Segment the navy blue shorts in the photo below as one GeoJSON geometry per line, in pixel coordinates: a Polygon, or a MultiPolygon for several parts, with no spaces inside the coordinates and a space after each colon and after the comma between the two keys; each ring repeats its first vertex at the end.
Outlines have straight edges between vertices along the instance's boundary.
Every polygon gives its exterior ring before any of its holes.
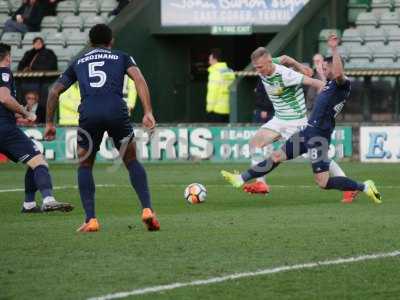
{"type": "Polygon", "coordinates": [[[307,152],[311,161],[312,167],[314,173],[319,173],[329,171],[330,160],[328,155],[330,142],[331,138],[331,131],[323,131],[313,127],[308,126],[303,130],[295,134],[282,146],[282,150],[286,153],[287,159],[290,160],[295,158],[307,152]]]}
{"type": "Polygon", "coordinates": [[[22,130],[15,125],[0,125],[0,153],[5,155],[14,162],[19,162],[26,163],[36,156],[41,154],[38,148],[31,139],[26,136],[22,130]]]}
{"type": "Polygon", "coordinates": [[[130,142],[134,137],[133,128],[128,117],[122,117],[118,119],[110,120],[105,120],[102,118],[89,118],[81,117],[79,121],[78,138],[78,145],[82,148],[86,150],[90,151],[94,153],[100,149],[100,145],[102,141],[104,133],[107,132],[109,137],[113,140],[115,147],[119,150],[122,143],[126,142],[130,142]]]}

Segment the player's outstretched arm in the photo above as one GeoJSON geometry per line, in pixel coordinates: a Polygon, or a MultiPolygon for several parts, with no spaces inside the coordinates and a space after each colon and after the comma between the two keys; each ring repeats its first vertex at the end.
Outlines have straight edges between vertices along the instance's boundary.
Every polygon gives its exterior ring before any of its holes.
{"type": "Polygon", "coordinates": [[[59,99],[60,94],[64,91],[65,91],[65,87],[62,83],[58,82],[56,82],[52,87],[49,92],[47,103],[46,116],[46,127],[44,135],[46,140],[53,140],[55,139],[56,131],[54,123],[54,117],[56,109],[58,105],[59,99]]]}
{"type": "Polygon", "coordinates": [[[134,81],[136,88],[138,94],[142,104],[144,113],[143,124],[146,128],[151,129],[155,127],[156,123],[152,112],[152,108],[149,89],[146,81],[139,68],[134,66],[128,68],[127,73],[130,78],[134,81]]]}
{"type": "Polygon", "coordinates": [[[338,48],[339,41],[338,37],[334,34],[332,34],[328,39],[327,43],[329,48],[331,49],[332,55],[332,69],[334,77],[336,81],[339,85],[343,84],[346,80],[343,64],[337,46],[338,48]]]}
{"type": "Polygon", "coordinates": [[[303,81],[303,83],[304,85],[312,87],[316,89],[318,93],[320,93],[324,87],[326,83],[320,80],[316,79],[306,76],[304,76],[303,81]]]}
{"type": "Polygon", "coordinates": [[[313,76],[313,71],[311,68],[304,65],[300,63],[293,58],[289,56],[285,55],[279,57],[279,60],[281,64],[287,67],[293,68],[296,71],[310,77],[313,76]]]}
{"type": "Polygon", "coordinates": [[[30,121],[34,122],[36,119],[36,115],[33,113],[27,111],[23,106],[19,104],[15,98],[11,95],[10,90],[6,87],[0,87],[0,103],[2,103],[6,108],[14,113],[20,114],[30,121]]]}

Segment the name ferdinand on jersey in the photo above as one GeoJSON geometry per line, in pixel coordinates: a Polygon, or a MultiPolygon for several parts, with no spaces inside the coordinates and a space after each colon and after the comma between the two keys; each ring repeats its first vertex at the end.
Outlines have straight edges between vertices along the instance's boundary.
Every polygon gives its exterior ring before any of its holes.
{"type": "Polygon", "coordinates": [[[88,62],[88,61],[101,59],[118,60],[119,58],[119,56],[114,54],[102,53],[98,53],[100,54],[88,55],[78,60],[77,63],[78,65],[82,63],[88,62]]]}

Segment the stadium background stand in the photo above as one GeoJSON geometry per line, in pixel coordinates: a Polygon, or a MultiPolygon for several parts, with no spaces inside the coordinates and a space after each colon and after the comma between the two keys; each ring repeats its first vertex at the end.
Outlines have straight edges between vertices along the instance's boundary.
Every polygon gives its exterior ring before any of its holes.
{"type": "Polygon", "coordinates": [[[0,25],[1,41],[12,45],[13,53],[13,59],[12,70],[15,71],[19,62],[22,58],[24,52],[32,48],[32,42],[35,36],[39,36],[43,37],[48,48],[54,50],[58,58],[59,70],[62,71],[66,69],[70,60],[86,46],[88,39],[88,31],[90,27],[97,23],[108,23],[113,19],[107,16],[117,5],[116,0],[68,0],[60,2],[57,6],[57,15],[44,17],[41,24],[41,32],[29,32],[24,35],[17,33],[3,33],[4,23],[17,8],[21,5],[21,1],[17,0],[0,0],[0,25]]]}

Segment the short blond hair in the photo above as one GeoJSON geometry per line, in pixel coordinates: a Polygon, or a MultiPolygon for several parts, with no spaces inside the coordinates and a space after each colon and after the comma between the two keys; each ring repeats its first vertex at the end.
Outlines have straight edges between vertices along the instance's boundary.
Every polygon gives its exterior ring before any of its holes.
{"type": "Polygon", "coordinates": [[[265,56],[269,56],[270,54],[268,50],[264,47],[258,47],[257,49],[252,52],[251,57],[251,61],[254,61],[260,58],[261,57],[265,56]]]}

